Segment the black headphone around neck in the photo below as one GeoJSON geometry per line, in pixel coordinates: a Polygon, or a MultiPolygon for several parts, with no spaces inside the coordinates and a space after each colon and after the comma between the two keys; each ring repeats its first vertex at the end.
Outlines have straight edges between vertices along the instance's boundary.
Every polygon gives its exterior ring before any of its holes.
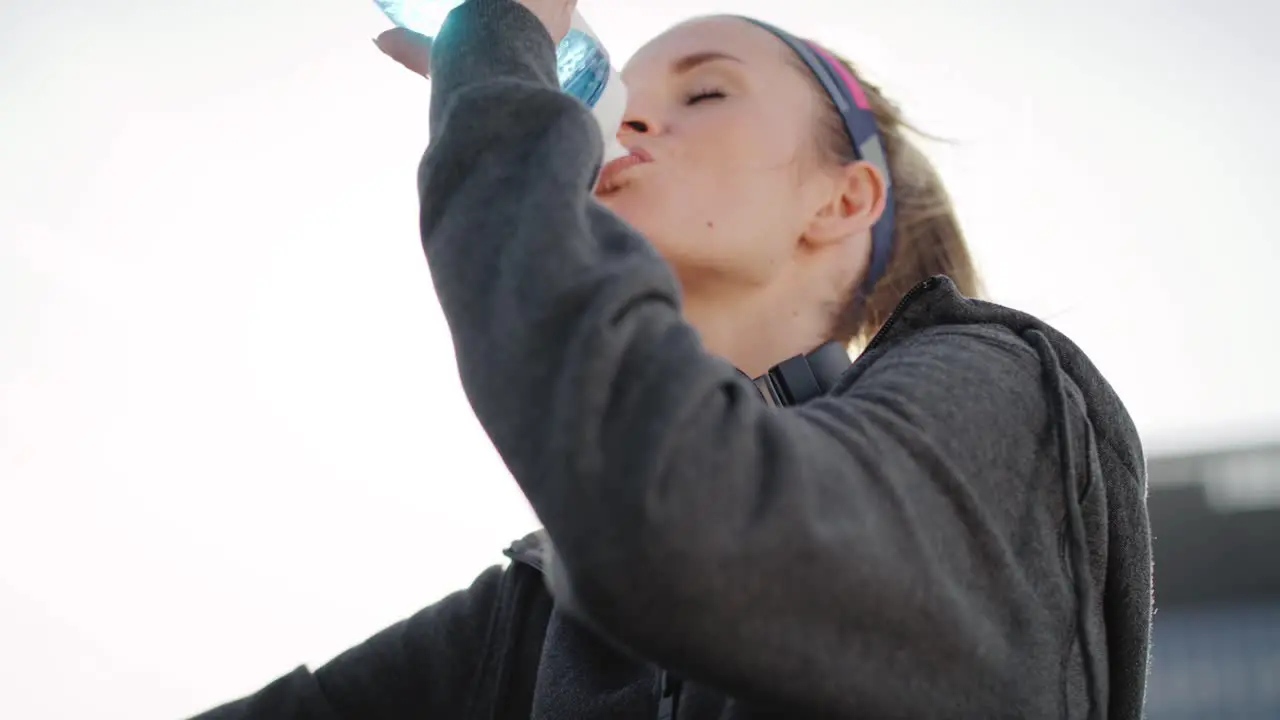
{"type": "Polygon", "coordinates": [[[806,355],[796,356],[773,367],[765,374],[752,380],[769,406],[780,407],[799,405],[827,392],[852,364],[844,344],[832,340],[806,355]]]}

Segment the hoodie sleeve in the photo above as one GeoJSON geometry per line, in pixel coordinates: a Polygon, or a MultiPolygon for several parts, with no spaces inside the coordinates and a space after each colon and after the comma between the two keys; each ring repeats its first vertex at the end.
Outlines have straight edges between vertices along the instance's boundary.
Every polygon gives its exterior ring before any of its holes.
{"type": "Polygon", "coordinates": [[[650,661],[734,695],[797,708],[879,717],[1047,717],[1057,713],[1070,611],[1058,557],[1057,520],[1064,508],[1056,479],[1033,485],[1040,442],[1052,438],[1037,358],[1013,333],[958,330],[926,331],[894,347],[845,393],[782,412],[766,407],[747,378],[705,350],[682,317],[675,278],[643,237],[593,200],[589,191],[601,154],[600,137],[589,111],[555,86],[553,43],[534,17],[513,0],[471,0],[453,12],[434,48],[431,144],[420,167],[421,233],[431,273],[451,331],[463,386],[480,421],[546,528],[559,556],[552,587],[567,609],[609,639],[650,661]]]}

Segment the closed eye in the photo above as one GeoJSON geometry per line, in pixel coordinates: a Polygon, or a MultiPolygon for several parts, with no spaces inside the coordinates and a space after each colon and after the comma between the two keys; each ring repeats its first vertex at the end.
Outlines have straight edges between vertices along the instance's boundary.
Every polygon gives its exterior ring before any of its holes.
{"type": "Polygon", "coordinates": [[[714,89],[704,89],[691,94],[687,97],[686,102],[689,106],[704,102],[722,99],[728,96],[722,91],[714,89]]]}

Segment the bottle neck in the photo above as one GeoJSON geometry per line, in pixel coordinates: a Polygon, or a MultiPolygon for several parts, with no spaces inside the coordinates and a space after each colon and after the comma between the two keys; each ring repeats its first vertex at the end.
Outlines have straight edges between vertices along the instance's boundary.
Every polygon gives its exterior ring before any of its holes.
{"type": "Polygon", "coordinates": [[[626,88],[605,47],[580,12],[575,9],[571,21],[571,29],[576,30],[590,37],[600,51],[609,62],[608,76],[603,90],[592,106],[592,112],[600,128],[604,147],[604,163],[625,156],[629,153],[617,140],[617,134],[625,114],[628,97],[626,88]]]}
{"type": "Polygon", "coordinates": [[[618,72],[611,67],[608,82],[592,111],[600,127],[604,144],[604,163],[626,156],[630,152],[618,141],[618,133],[625,115],[628,98],[627,90],[618,72]]]}

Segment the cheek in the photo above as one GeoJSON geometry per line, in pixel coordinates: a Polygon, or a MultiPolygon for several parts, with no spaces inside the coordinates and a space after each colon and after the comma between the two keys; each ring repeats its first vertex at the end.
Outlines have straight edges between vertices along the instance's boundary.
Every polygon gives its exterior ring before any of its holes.
{"type": "Polygon", "coordinates": [[[796,206],[795,149],[765,123],[737,120],[728,112],[707,112],[688,118],[675,129],[661,165],[608,202],[608,206],[642,232],[676,269],[708,270],[749,283],[766,282],[789,254],[800,231],[789,212],[796,206]]]}
{"type": "Polygon", "coordinates": [[[779,179],[796,159],[787,137],[779,137],[774,123],[743,106],[728,104],[689,114],[673,130],[675,158],[679,176],[671,182],[672,190],[688,199],[672,199],[692,210],[718,208],[733,211],[734,217],[746,217],[761,209],[753,206],[760,196],[777,192],[779,179]]]}
{"type": "Polygon", "coordinates": [[[790,174],[781,170],[721,171],[712,166],[678,167],[673,165],[620,193],[610,203],[611,208],[638,229],[670,264],[690,275],[709,272],[747,284],[763,283],[772,277],[789,254],[797,234],[784,210],[794,205],[788,201],[790,174]]]}
{"type": "Polygon", "coordinates": [[[699,114],[682,121],[677,130],[683,160],[691,166],[722,175],[776,170],[792,163],[797,158],[790,129],[778,127],[776,119],[767,114],[739,106],[727,105],[720,109],[699,114]]]}

